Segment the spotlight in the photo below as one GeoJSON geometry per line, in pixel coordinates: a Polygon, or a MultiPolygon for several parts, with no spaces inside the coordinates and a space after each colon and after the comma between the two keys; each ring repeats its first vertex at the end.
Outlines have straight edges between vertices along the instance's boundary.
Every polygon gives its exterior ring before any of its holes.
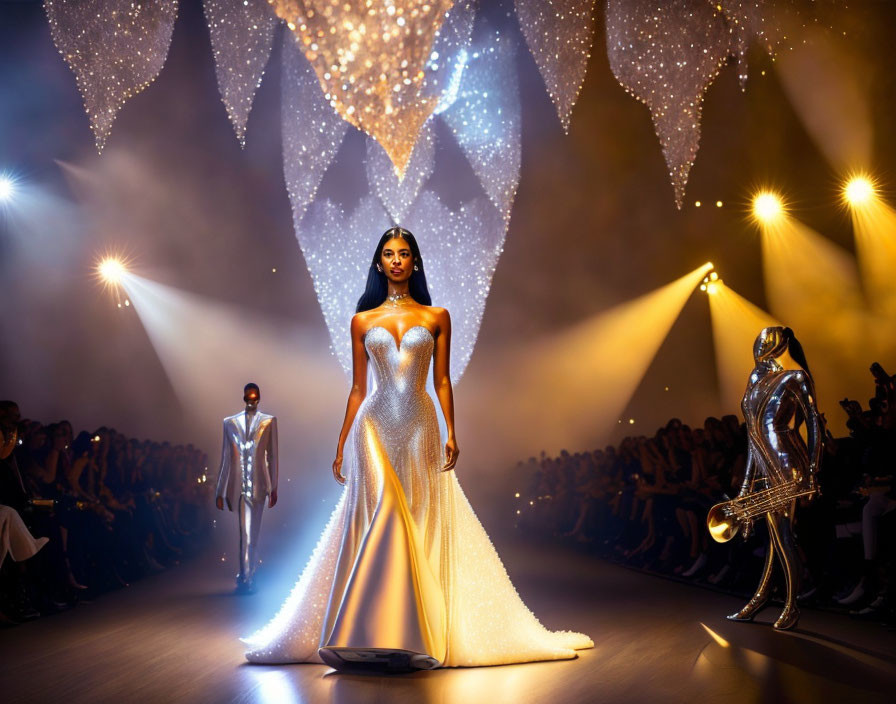
{"type": "Polygon", "coordinates": [[[715,270],[710,270],[701,282],[700,289],[701,291],[711,295],[719,292],[722,281],[715,270]]]}
{"type": "Polygon", "coordinates": [[[127,268],[122,260],[115,257],[105,257],[99,263],[96,268],[98,275],[107,286],[117,286],[121,284],[124,277],[127,273],[127,268]]]}
{"type": "Polygon", "coordinates": [[[855,207],[865,205],[871,201],[876,195],[876,190],[874,184],[868,177],[862,176],[856,176],[849,179],[844,187],[843,192],[844,198],[849,205],[855,207]]]}
{"type": "Polygon", "coordinates": [[[753,215],[761,224],[769,224],[778,219],[784,214],[784,206],[779,196],[774,193],[766,191],[758,193],[753,200],[753,215]]]}
{"type": "Polygon", "coordinates": [[[15,193],[15,181],[10,177],[6,175],[2,175],[0,178],[0,202],[7,202],[11,200],[15,193]]]}

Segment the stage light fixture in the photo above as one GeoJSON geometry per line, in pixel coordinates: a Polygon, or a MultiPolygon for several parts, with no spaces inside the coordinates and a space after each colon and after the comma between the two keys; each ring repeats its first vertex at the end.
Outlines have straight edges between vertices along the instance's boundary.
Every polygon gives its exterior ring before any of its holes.
{"type": "Polygon", "coordinates": [[[865,205],[872,201],[876,194],[876,190],[873,181],[867,177],[862,175],[858,175],[849,179],[844,187],[843,192],[844,198],[849,205],[855,207],[865,205]]]}
{"type": "Polygon", "coordinates": [[[7,202],[11,200],[15,194],[15,181],[9,176],[3,174],[0,178],[0,202],[7,202]]]}
{"type": "Polygon", "coordinates": [[[718,292],[722,281],[717,272],[712,268],[706,275],[702,281],[699,288],[701,291],[711,295],[718,292]]]}
{"type": "Polygon", "coordinates": [[[753,200],[753,215],[761,224],[769,224],[780,218],[784,212],[784,206],[780,197],[775,193],[768,191],[757,193],[753,200]]]}
{"type": "Polygon", "coordinates": [[[101,260],[97,266],[97,272],[106,285],[115,286],[120,285],[127,272],[125,264],[119,259],[115,257],[106,257],[101,260]]]}

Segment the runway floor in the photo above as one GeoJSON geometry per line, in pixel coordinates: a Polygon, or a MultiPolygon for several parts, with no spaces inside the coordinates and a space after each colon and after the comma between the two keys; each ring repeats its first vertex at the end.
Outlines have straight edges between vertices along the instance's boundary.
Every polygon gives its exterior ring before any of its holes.
{"type": "Polygon", "coordinates": [[[741,604],[738,599],[617,567],[559,548],[501,541],[499,547],[521,595],[548,627],[582,630],[592,636],[597,646],[571,661],[435,671],[391,676],[338,674],[323,665],[260,666],[245,664],[238,636],[249,632],[283,592],[233,597],[230,570],[213,553],[63,613],[0,632],[0,698],[4,702],[217,702],[303,704],[321,702],[351,703],[496,704],[607,702],[863,702],[892,701],[896,686],[896,652],[892,630],[836,614],[806,610],[798,632],[776,634],[769,626],[777,611],[769,609],[758,624],[733,624],[723,618],[741,604]]]}

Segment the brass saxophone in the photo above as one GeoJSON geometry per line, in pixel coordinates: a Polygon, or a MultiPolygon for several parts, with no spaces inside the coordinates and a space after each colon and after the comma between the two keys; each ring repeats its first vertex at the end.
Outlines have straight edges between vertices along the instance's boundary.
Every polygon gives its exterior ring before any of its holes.
{"type": "Polygon", "coordinates": [[[753,519],[763,514],[786,506],[798,498],[816,494],[818,490],[812,483],[807,487],[800,481],[794,480],[713,505],[707,516],[707,526],[711,536],[716,542],[723,543],[729,541],[742,530],[748,531],[753,519]]]}

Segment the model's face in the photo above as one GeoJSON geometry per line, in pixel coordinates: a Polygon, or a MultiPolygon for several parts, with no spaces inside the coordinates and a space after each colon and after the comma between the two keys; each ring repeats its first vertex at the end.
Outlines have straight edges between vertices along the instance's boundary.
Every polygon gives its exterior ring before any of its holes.
{"type": "Polygon", "coordinates": [[[754,344],[754,358],[757,363],[768,360],[775,359],[783,355],[787,349],[787,343],[782,330],[778,327],[770,327],[764,329],[757,338],[754,344]]]}
{"type": "Polygon", "coordinates": [[[414,262],[410,247],[405,239],[397,237],[387,241],[382,250],[380,258],[380,265],[384,273],[389,280],[396,283],[404,282],[408,280],[413,272],[414,262]]]}
{"type": "Polygon", "coordinates": [[[246,404],[247,408],[256,409],[258,404],[260,400],[260,393],[254,389],[249,389],[244,395],[243,399],[246,404]]]}

